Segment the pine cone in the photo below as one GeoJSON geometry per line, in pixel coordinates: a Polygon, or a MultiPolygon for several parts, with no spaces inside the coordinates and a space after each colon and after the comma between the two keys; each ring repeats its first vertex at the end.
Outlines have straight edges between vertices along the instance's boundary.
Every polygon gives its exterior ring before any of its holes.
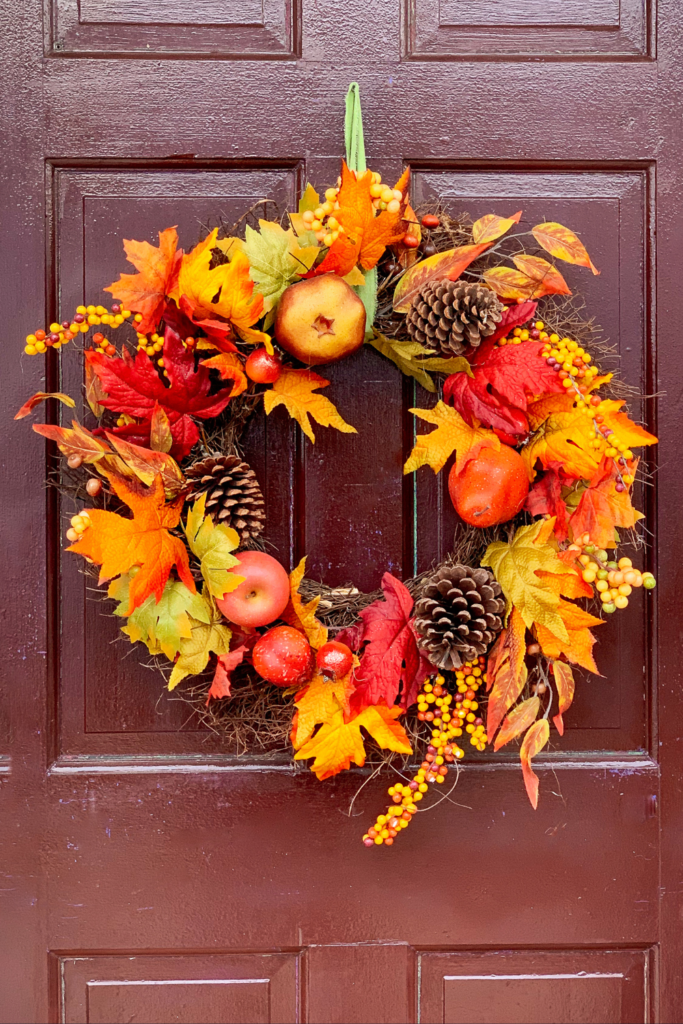
{"type": "Polygon", "coordinates": [[[415,627],[420,637],[419,644],[431,662],[442,670],[454,670],[484,653],[491,644],[502,627],[502,615],[505,605],[500,586],[491,572],[483,568],[473,568],[458,564],[446,564],[423,582],[415,608],[415,627]]]}
{"type": "Polygon", "coordinates": [[[265,519],[265,505],[262,493],[254,472],[248,464],[235,455],[209,457],[189,467],[185,474],[192,485],[188,497],[191,501],[206,493],[206,511],[216,521],[233,528],[238,532],[242,545],[259,536],[263,530],[265,519]]]}
{"type": "Polygon", "coordinates": [[[407,329],[413,339],[447,357],[460,354],[469,345],[476,347],[487,337],[491,335],[502,318],[504,307],[491,289],[478,284],[459,281],[440,280],[423,285],[407,316],[407,329]]]}

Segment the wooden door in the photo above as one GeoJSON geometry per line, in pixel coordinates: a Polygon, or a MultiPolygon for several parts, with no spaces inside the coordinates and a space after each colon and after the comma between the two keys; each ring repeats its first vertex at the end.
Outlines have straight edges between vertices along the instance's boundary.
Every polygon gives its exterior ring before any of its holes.
{"type": "MultiPolygon", "coordinates": [[[[683,150],[680,125],[682,13],[671,0],[459,0],[328,0],[193,0],[2,0],[3,300],[3,692],[0,707],[2,971],[0,1013],[4,1021],[137,1022],[598,1022],[679,1021],[683,1013],[680,854],[683,713],[680,657],[679,442],[683,150]],[[157,229],[177,223],[186,248],[198,239],[201,224],[235,216],[263,194],[291,204],[307,181],[334,182],[341,153],[344,93],[352,78],[361,82],[369,162],[389,178],[411,162],[416,200],[440,196],[452,209],[557,218],[580,230],[603,275],[581,283],[591,310],[618,348],[626,380],[653,397],[638,414],[662,437],[646,496],[653,532],[648,564],[659,576],[658,601],[635,602],[611,623],[599,654],[605,676],[582,683],[565,735],[540,761],[543,795],[537,813],[530,809],[516,763],[504,755],[468,761],[452,802],[423,815],[392,849],[365,849],[359,836],[381,806],[384,781],[367,784],[350,820],[344,813],[360,778],[353,772],[322,784],[285,761],[257,755],[237,759],[160,691],[159,678],[112,645],[117,625],[89,600],[75,559],[60,556],[59,507],[45,486],[42,442],[9,417],[43,382],[41,360],[20,358],[23,333],[98,292],[122,268],[121,236],[153,239],[157,229]]],[[[285,563],[308,553],[310,576],[373,589],[386,568],[404,579],[446,552],[454,523],[433,477],[401,478],[414,395],[393,367],[369,349],[330,369],[337,405],[358,436],[322,431],[313,450],[278,412],[251,430],[249,453],[266,488],[272,537],[285,563]]],[[[60,382],[57,361],[47,363],[48,391],[60,382]]],[[[64,387],[78,387],[72,364],[65,360],[64,387]]]]}

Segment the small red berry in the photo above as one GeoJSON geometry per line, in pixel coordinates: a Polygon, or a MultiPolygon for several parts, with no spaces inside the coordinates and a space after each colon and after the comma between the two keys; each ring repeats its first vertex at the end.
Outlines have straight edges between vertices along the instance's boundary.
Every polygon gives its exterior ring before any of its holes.
{"type": "Polygon", "coordinates": [[[246,362],[245,368],[247,376],[256,383],[273,383],[280,377],[282,370],[282,362],[279,356],[269,354],[265,347],[259,347],[250,354],[246,362]]]}
{"type": "Polygon", "coordinates": [[[427,214],[422,217],[421,222],[422,226],[426,228],[431,229],[438,228],[440,225],[440,221],[439,217],[433,214],[427,214]]]}
{"type": "Polygon", "coordinates": [[[407,248],[416,248],[419,246],[420,242],[418,238],[410,234],[406,234],[403,239],[403,245],[407,248]]]}
{"type": "Polygon", "coordinates": [[[318,650],[316,657],[317,668],[326,676],[336,679],[346,676],[351,670],[353,666],[353,653],[346,644],[335,641],[329,641],[318,650]]]}

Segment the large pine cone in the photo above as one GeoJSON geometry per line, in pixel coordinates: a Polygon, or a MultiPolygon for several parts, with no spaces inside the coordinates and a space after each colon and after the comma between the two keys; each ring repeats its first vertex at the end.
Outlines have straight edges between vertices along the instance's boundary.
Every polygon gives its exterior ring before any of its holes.
{"type": "Polygon", "coordinates": [[[502,627],[502,615],[505,605],[500,586],[491,572],[483,568],[472,568],[457,563],[443,566],[423,582],[415,608],[415,626],[420,638],[419,644],[431,662],[442,670],[453,670],[485,653],[502,627]]]}
{"type": "Polygon", "coordinates": [[[459,281],[440,280],[426,284],[420,291],[406,319],[408,332],[414,340],[448,357],[461,354],[468,345],[475,347],[494,332],[502,317],[504,307],[492,290],[479,284],[459,281]]]}
{"type": "Polygon", "coordinates": [[[265,505],[262,493],[253,469],[236,455],[209,457],[189,467],[185,474],[192,485],[188,497],[191,501],[206,493],[206,511],[217,522],[222,523],[237,530],[242,546],[262,534],[265,521],[265,505]]]}

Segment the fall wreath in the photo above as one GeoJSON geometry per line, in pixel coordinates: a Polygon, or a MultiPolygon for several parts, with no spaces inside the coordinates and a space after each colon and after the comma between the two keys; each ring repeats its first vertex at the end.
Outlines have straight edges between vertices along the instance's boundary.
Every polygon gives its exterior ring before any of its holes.
{"type": "MultiPolygon", "coordinates": [[[[33,426],[66,456],[57,486],[79,502],[66,533],[70,549],[98,568],[125,635],[159,663],[171,690],[178,686],[223,731],[247,748],[263,746],[263,734],[288,736],[296,760],[308,760],[320,780],[365,761],[368,735],[379,749],[408,757],[425,742],[422,762],[388,789],[391,804],[362,838],[366,846],[390,845],[415,814],[424,795],[464,756],[464,741],[479,751],[521,738],[520,757],[529,799],[537,805],[539,783],[530,761],[549,743],[551,718],[560,735],[574,693],[573,665],[595,672],[592,629],[627,604],[633,588],[654,588],[654,577],[617,553],[618,531],[633,531],[641,517],[630,501],[639,461],[633,451],[657,439],[626,416],[613,373],[601,373],[593,359],[601,350],[594,325],[582,317],[555,260],[597,271],[575,232],[553,221],[521,231],[519,213],[454,219],[441,209],[412,210],[407,169],[393,188],[366,168],[356,85],[347,94],[346,159],[337,183],[320,196],[309,184],[295,212],[273,216],[273,204],[257,204],[231,232],[221,225],[184,253],[174,227],[159,232],[159,244],[124,240],[125,254],[137,271],[108,286],[114,305],[81,305],[71,317],[27,336],[26,355],[79,348],[85,363],[85,394],[94,422],[33,426]],[[312,443],[315,425],[355,433],[323,390],[330,383],[312,367],[344,358],[367,343],[440,400],[411,412],[435,429],[418,435],[404,472],[442,471],[453,454],[447,488],[461,524],[451,556],[405,584],[386,572],[376,595],[306,581],[304,560],[290,573],[265,549],[266,509],[257,476],[242,456],[238,439],[250,415],[283,405],[312,443]]],[[[76,406],[66,394],[39,392],[16,415],[26,417],[44,398],[76,406]]]]}

